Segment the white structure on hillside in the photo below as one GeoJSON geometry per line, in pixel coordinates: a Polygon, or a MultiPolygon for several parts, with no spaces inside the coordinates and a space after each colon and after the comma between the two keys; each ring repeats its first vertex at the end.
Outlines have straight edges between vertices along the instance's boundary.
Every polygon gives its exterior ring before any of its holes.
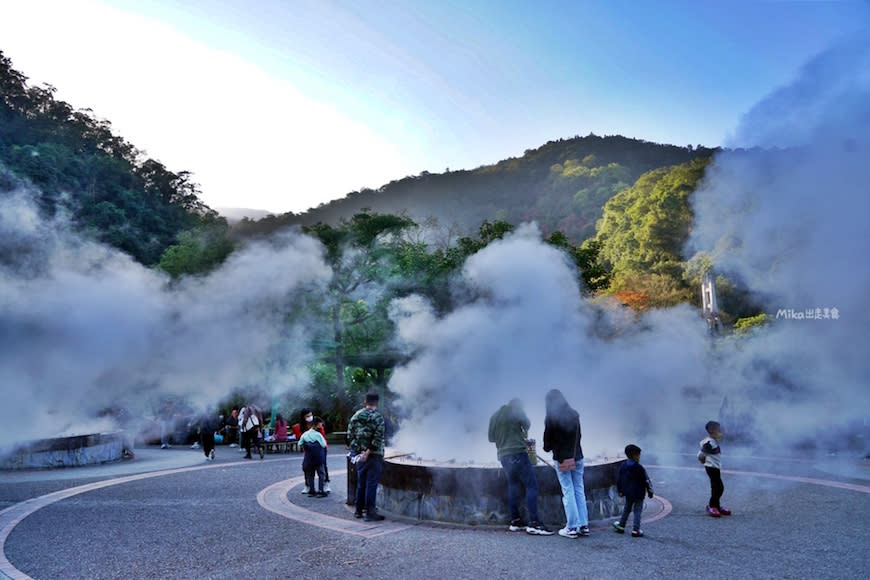
{"type": "Polygon", "coordinates": [[[702,312],[704,317],[707,322],[710,333],[715,335],[721,333],[722,329],[722,324],[719,313],[714,280],[713,275],[709,271],[704,274],[701,285],[702,303],[702,312]]]}

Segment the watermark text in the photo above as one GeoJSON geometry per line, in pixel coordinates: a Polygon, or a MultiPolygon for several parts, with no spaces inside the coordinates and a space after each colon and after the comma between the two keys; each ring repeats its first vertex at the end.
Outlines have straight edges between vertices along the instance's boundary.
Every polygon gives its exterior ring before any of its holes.
{"type": "Polygon", "coordinates": [[[815,307],[817,308],[795,309],[778,309],[776,315],[776,319],[797,320],[838,320],[842,314],[837,307],[828,308],[815,307]]]}

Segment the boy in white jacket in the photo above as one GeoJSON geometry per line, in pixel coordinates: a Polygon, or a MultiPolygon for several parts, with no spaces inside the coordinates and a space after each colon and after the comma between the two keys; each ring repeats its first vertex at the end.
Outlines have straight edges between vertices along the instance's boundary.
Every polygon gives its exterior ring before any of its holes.
{"type": "Polygon", "coordinates": [[[709,516],[717,518],[723,515],[731,515],[731,510],[722,507],[720,501],[724,491],[724,485],[721,478],[721,449],[718,442],[722,439],[721,424],[715,421],[708,421],[705,426],[708,436],[700,441],[700,450],[698,454],[698,459],[704,466],[710,480],[711,490],[711,496],[706,509],[709,516]]]}

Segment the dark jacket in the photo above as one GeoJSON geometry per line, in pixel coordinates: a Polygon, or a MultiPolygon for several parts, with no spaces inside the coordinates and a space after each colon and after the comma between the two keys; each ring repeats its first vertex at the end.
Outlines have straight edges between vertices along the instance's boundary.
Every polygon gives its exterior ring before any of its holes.
{"type": "Polygon", "coordinates": [[[543,451],[552,451],[554,460],[559,462],[572,457],[577,460],[583,459],[581,441],[582,435],[580,427],[579,414],[573,409],[567,406],[554,413],[547,413],[545,420],[545,426],[543,440],[543,451]]]}
{"type": "Polygon", "coordinates": [[[302,468],[305,471],[311,470],[323,465],[325,462],[325,449],[319,444],[315,442],[305,442],[302,444],[304,452],[302,468]]]}
{"type": "Polygon", "coordinates": [[[505,456],[518,454],[527,452],[526,442],[530,421],[525,413],[519,400],[515,399],[497,410],[492,416],[489,423],[488,436],[489,441],[496,444],[498,457],[500,459],[505,456]]]}
{"type": "Polygon", "coordinates": [[[617,491],[625,496],[626,499],[634,501],[643,499],[644,495],[653,493],[652,486],[644,467],[640,464],[628,458],[619,468],[617,478],[617,491]]]}

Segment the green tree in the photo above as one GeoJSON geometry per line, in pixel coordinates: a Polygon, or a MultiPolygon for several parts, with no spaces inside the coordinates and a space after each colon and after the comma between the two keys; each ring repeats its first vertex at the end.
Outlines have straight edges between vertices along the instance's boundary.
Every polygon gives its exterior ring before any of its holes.
{"type": "Polygon", "coordinates": [[[181,232],[178,236],[178,242],[165,250],[159,262],[159,267],[168,273],[174,278],[184,275],[190,275],[204,273],[213,269],[224,261],[234,249],[234,244],[229,235],[229,229],[224,218],[214,216],[210,222],[201,224],[192,229],[181,232]]]}
{"type": "Polygon", "coordinates": [[[157,264],[168,247],[178,242],[180,233],[210,222],[213,213],[199,198],[199,189],[187,171],[173,172],[154,159],[146,159],[134,146],[113,133],[109,121],[95,118],[89,109],[75,110],[67,103],[56,98],[54,86],[28,86],[26,77],[14,69],[10,60],[0,51],[0,161],[17,175],[39,186],[41,209],[50,216],[62,208],[71,215],[74,226],[101,241],[112,245],[147,265],[157,264]]]}
{"type": "Polygon", "coordinates": [[[329,345],[335,376],[335,392],[339,415],[350,410],[345,369],[347,355],[356,352],[361,348],[373,348],[379,337],[389,336],[392,332],[391,324],[386,316],[385,296],[376,296],[372,301],[376,306],[371,309],[366,301],[361,301],[362,295],[371,292],[376,294],[389,283],[390,274],[394,269],[392,261],[402,231],[415,225],[413,221],[403,216],[371,213],[366,211],[341,221],[338,226],[320,223],[304,228],[305,232],[318,238],[324,246],[327,260],[333,270],[333,277],[323,302],[332,330],[331,342],[321,342],[329,345]],[[367,340],[364,345],[361,339],[365,336],[367,340]]]}
{"type": "Polygon", "coordinates": [[[677,166],[652,170],[641,176],[633,186],[618,193],[605,204],[602,218],[598,224],[597,240],[601,264],[611,273],[611,292],[636,292],[646,295],[649,306],[666,306],[690,299],[693,295],[684,276],[686,265],[682,253],[694,217],[690,197],[702,178],[711,158],[703,158],[677,166]]]}

